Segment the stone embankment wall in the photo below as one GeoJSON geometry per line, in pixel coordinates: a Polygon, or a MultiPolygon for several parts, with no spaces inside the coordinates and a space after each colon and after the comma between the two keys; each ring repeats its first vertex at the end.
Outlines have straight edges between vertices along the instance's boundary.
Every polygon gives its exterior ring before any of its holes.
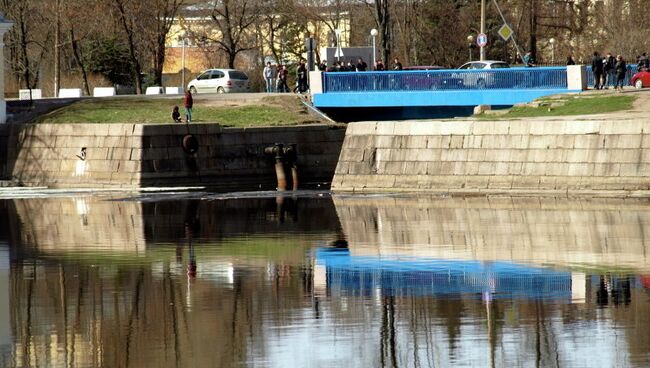
{"type": "Polygon", "coordinates": [[[334,191],[433,191],[467,193],[523,192],[528,193],[551,193],[650,190],[650,119],[647,121],[501,121],[497,122],[477,121],[450,122],[440,121],[367,122],[349,124],[345,140],[332,185],[334,191]]]}
{"type": "Polygon", "coordinates": [[[256,128],[224,128],[216,124],[192,124],[188,127],[181,124],[144,125],[140,124],[11,124],[0,127],[0,144],[4,143],[0,158],[2,177],[30,186],[71,187],[127,187],[180,185],[197,186],[212,186],[236,189],[253,188],[275,188],[274,158],[264,155],[263,148],[277,143],[297,143],[299,175],[301,183],[324,181],[330,182],[339,156],[345,129],[326,125],[256,128]],[[182,138],[189,133],[198,139],[199,147],[197,154],[187,154],[182,147],[182,138]],[[86,147],[85,160],[80,159],[82,147],[86,147]]]}

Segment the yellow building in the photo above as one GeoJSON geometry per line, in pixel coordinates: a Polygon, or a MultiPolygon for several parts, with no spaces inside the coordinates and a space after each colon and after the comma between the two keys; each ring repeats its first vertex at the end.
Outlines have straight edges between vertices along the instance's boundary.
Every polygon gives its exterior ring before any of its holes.
{"type": "MultiPolygon", "coordinates": [[[[236,60],[236,68],[247,70],[257,67],[267,60],[276,63],[273,48],[277,56],[285,62],[293,63],[306,54],[305,39],[311,36],[316,39],[317,48],[325,46],[333,46],[336,41],[335,30],[340,29],[340,42],[342,47],[348,47],[350,38],[350,17],[348,12],[333,14],[321,14],[318,21],[307,21],[303,24],[296,22],[288,25],[281,30],[274,29],[274,42],[270,42],[272,32],[269,23],[273,18],[267,16],[245,29],[245,34],[240,38],[249,44],[241,43],[248,49],[239,53],[236,60]],[[290,36],[286,35],[290,31],[290,36]]],[[[167,36],[165,64],[163,70],[163,74],[180,74],[184,68],[186,74],[193,75],[203,70],[211,68],[223,68],[228,67],[228,55],[220,49],[214,40],[221,40],[223,37],[217,24],[209,15],[195,16],[184,16],[180,15],[174,22],[167,36]]]]}

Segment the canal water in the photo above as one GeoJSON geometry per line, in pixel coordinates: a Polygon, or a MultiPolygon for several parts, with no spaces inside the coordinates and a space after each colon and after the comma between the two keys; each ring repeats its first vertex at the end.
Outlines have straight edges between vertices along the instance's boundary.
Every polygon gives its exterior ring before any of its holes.
{"type": "Polygon", "coordinates": [[[0,201],[0,367],[646,367],[650,365],[650,201],[643,199],[600,199],[485,197],[456,198],[415,195],[332,195],[328,192],[211,194],[207,193],[33,193],[5,195],[0,201]]]}

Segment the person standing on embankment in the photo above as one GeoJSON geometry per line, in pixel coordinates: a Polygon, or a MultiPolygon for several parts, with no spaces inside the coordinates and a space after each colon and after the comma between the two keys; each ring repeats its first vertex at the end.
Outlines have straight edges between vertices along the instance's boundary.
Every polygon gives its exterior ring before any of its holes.
{"type": "Polygon", "coordinates": [[[193,98],[190,90],[187,90],[186,92],[183,100],[185,111],[186,122],[189,123],[191,122],[192,118],[193,98]]]}

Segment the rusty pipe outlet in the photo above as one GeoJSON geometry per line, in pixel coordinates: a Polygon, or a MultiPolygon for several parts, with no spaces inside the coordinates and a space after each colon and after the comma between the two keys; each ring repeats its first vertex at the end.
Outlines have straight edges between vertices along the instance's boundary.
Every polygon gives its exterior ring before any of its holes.
{"type": "Polygon", "coordinates": [[[297,162],[297,145],[294,143],[288,144],[285,148],[285,155],[286,161],[289,165],[291,169],[292,183],[292,190],[297,190],[299,185],[298,173],[297,162]]]}
{"type": "Polygon", "coordinates": [[[280,143],[275,143],[273,146],[265,147],[263,152],[267,155],[274,155],[275,161],[275,169],[277,180],[277,191],[285,191],[287,186],[286,180],[286,176],[284,170],[284,164],[283,160],[284,156],[284,145],[280,143]]]}

